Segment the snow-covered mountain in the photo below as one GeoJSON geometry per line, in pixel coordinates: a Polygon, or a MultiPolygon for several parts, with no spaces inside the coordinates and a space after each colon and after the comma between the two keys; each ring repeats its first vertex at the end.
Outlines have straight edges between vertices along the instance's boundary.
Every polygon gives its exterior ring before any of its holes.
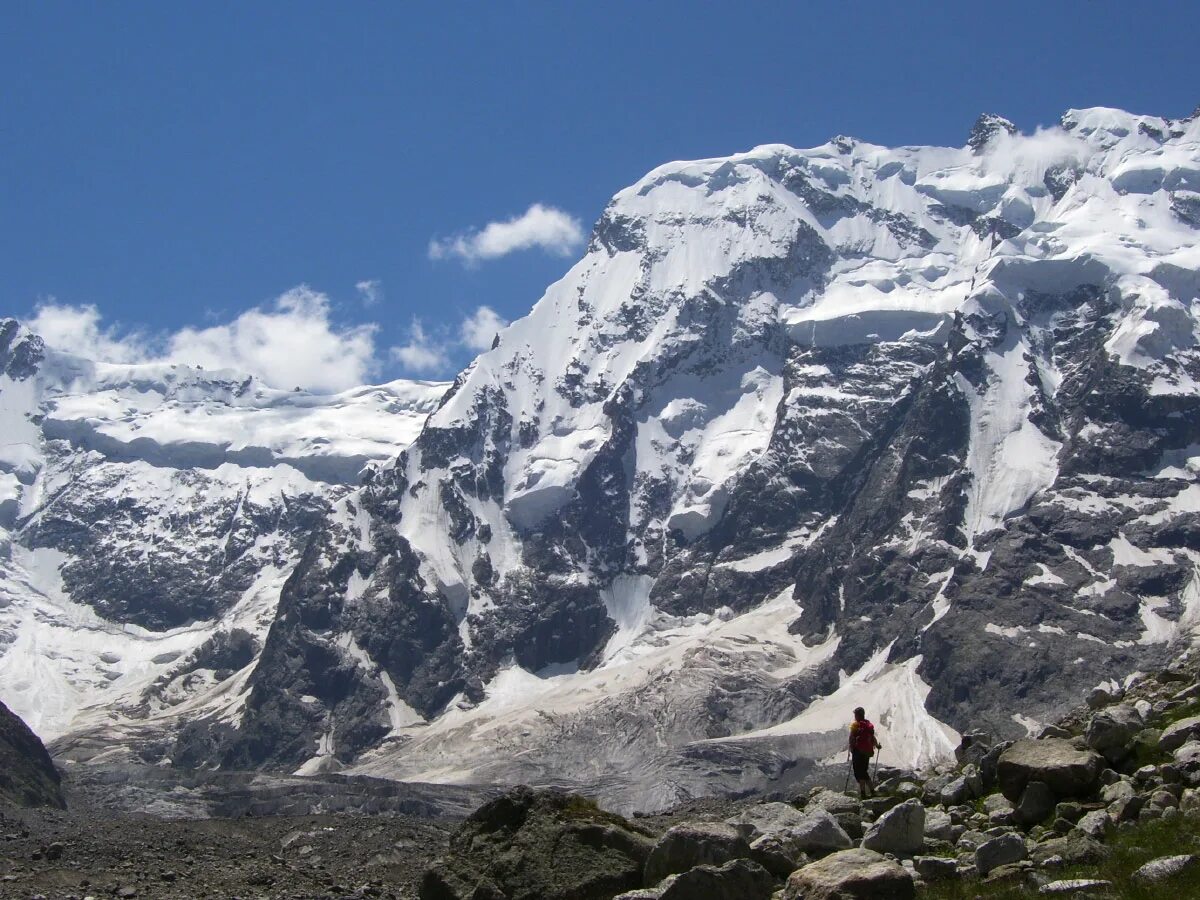
{"type": "Polygon", "coordinates": [[[274,617],[281,586],[334,503],[356,487],[359,471],[370,462],[389,459],[412,440],[448,386],[436,383],[399,382],[327,396],[271,390],[247,376],[172,365],[105,365],[56,351],[11,319],[0,321],[0,595],[0,678],[4,700],[44,738],[56,738],[76,728],[131,717],[143,721],[165,711],[175,720],[190,705],[221,707],[220,697],[237,695],[235,675],[254,661],[274,617]]]}
{"type": "MultiPolygon", "coordinates": [[[[892,762],[926,763],[948,752],[967,726],[1020,735],[1077,701],[1087,687],[1147,666],[1200,624],[1200,117],[1172,120],[1093,108],[1066,113],[1061,126],[1024,137],[1000,117],[982,116],[964,148],[886,148],[843,137],[807,151],[772,144],[729,158],[665,165],[617,195],[600,218],[585,256],[459,377],[410,447],[368,472],[361,490],[327,493],[299,563],[264,563],[246,585],[186,615],[265,636],[261,652],[213,649],[223,663],[163,679],[140,705],[73,728],[58,750],[80,760],[121,749],[177,765],[270,766],[303,773],[339,769],[429,781],[556,781],[587,785],[623,807],[661,805],[688,795],[760,784],[841,752],[847,710],[862,703],[883,728],[892,762]],[[189,676],[208,680],[199,704],[183,686],[189,676]]],[[[18,518],[22,548],[69,536],[26,502],[18,518]]],[[[63,583],[101,587],[92,607],[106,613],[103,566],[66,564],[63,583]]],[[[27,581],[50,580],[60,559],[21,548],[27,581]]],[[[147,630],[186,624],[142,619],[147,630]]]]}

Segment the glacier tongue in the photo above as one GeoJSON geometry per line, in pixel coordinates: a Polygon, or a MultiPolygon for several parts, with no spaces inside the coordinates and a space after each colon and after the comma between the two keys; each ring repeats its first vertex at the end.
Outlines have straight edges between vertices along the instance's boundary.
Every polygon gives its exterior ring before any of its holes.
{"type": "Polygon", "coordinates": [[[806,770],[834,752],[844,706],[874,705],[902,764],[933,762],[967,725],[1019,736],[1024,722],[1048,720],[1097,682],[1145,667],[1196,632],[1200,578],[1200,240],[1200,123],[1097,109],[1068,111],[1060,126],[1024,136],[998,116],[982,116],[966,147],[883,147],[844,137],[805,151],[773,144],[725,158],[665,164],[614,197],[595,226],[586,254],[442,394],[439,385],[384,386],[334,398],[279,397],[211,373],[127,372],[63,360],[79,387],[44,401],[16,374],[0,390],[21,411],[44,404],[44,420],[9,416],[34,445],[56,449],[51,463],[14,448],[0,468],[0,508],[21,547],[68,553],[61,573],[67,594],[95,585],[99,614],[162,634],[205,621],[203,642],[126,694],[120,723],[77,725],[59,744],[83,759],[106,726],[146,757],[190,764],[354,771],[445,781],[552,781],[587,785],[628,809],[754,786],[806,770]],[[151,602],[167,584],[187,598],[181,574],[118,603],[95,549],[97,522],[112,523],[126,558],[142,547],[164,572],[178,559],[209,578],[203,616],[151,602]],[[133,502],[160,533],[187,535],[157,551],[121,505],[133,502]],[[170,504],[178,494],[205,509],[199,526],[170,504]],[[350,470],[391,454],[354,488],[350,470]],[[157,383],[147,403],[118,386],[157,383]],[[274,503],[253,485],[286,481],[274,503]]]}

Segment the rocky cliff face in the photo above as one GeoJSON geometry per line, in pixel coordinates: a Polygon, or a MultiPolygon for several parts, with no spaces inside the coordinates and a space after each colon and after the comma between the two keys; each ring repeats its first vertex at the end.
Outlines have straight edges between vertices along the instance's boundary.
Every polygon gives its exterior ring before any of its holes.
{"type": "Polygon", "coordinates": [[[846,709],[866,704],[900,763],[922,765],[950,752],[967,725],[1017,737],[1071,705],[1088,687],[1146,666],[1193,632],[1200,616],[1198,302],[1200,249],[1191,209],[1200,193],[1200,123],[1096,109],[1068,112],[1060,127],[1023,137],[999,117],[982,117],[965,148],[884,148],[843,137],[807,151],[772,145],[730,158],[664,165],[615,197],[598,222],[586,255],[457,379],[416,440],[355,492],[329,499],[322,526],[285,582],[257,663],[236,686],[236,713],[202,713],[146,754],[189,763],[353,771],[432,780],[517,780],[584,784],[628,808],[790,776],[840,750],[846,709]]]}
{"type": "Polygon", "coordinates": [[[0,800],[20,806],[49,806],[61,808],[65,806],[60,786],[60,777],[44,745],[22,720],[0,702],[0,800]]]}

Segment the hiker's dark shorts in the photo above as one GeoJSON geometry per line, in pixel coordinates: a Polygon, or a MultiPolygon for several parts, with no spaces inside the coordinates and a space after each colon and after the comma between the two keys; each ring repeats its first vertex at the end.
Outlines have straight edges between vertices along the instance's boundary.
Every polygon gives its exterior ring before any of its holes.
{"type": "Polygon", "coordinates": [[[854,778],[859,781],[868,779],[871,755],[862,751],[852,750],[851,755],[854,778]]]}

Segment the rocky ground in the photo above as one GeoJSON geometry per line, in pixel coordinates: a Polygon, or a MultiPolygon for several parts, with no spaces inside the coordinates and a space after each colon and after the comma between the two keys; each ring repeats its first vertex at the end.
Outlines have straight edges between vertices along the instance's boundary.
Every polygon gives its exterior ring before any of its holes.
{"type": "Polygon", "coordinates": [[[1200,898],[1200,654],[1185,654],[1160,672],[1094,690],[1083,707],[1034,738],[1013,742],[966,734],[953,763],[925,774],[882,768],[878,796],[862,801],[834,786],[734,800],[704,799],[666,814],[625,819],[576,794],[520,787],[493,798],[462,819],[467,794],[410,788],[386,799],[392,807],[360,805],[370,785],[349,780],[309,789],[308,805],[331,810],[330,797],[350,798],[371,814],[286,815],[288,790],[213,781],[176,790],[205,798],[224,786],[228,797],[240,797],[240,814],[202,818],[164,818],[115,812],[104,779],[76,780],[68,792],[68,810],[4,808],[0,815],[0,898],[288,898],[389,897],[428,900],[784,900],[1025,897],[1200,898]]]}
{"type": "Polygon", "coordinates": [[[176,820],[129,816],[105,818],[72,812],[9,809],[0,814],[0,897],[7,898],[233,898],[414,897],[421,872],[446,843],[450,823],[404,816],[326,815],[228,819],[176,820]]]}

